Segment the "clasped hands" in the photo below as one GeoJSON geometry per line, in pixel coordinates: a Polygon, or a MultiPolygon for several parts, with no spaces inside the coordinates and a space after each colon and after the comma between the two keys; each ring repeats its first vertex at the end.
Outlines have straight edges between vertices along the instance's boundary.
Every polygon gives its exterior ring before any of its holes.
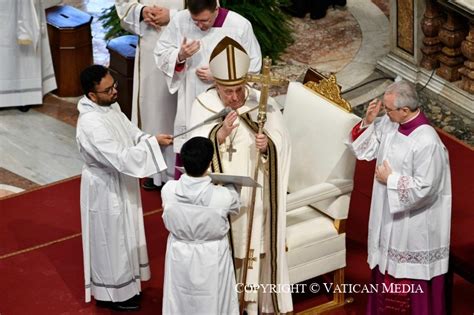
{"type": "Polygon", "coordinates": [[[153,6],[147,6],[142,10],[144,22],[153,27],[158,31],[160,30],[162,26],[167,25],[170,20],[170,18],[169,9],[163,7],[153,6]]]}
{"type": "MultiPolygon", "coordinates": [[[[222,127],[218,130],[217,134],[217,138],[219,143],[220,144],[224,143],[225,139],[230,136],[232,131],[240,125],[238,123],[234,124],[239,114],[235,111],[231,111],[225,118],[222,124],[222,127]]],[[[264,134],[256,134],[255,139],[256,148],[262,153],[264,153],[267,151],[268,143],[268,137],[264,134]]]]}

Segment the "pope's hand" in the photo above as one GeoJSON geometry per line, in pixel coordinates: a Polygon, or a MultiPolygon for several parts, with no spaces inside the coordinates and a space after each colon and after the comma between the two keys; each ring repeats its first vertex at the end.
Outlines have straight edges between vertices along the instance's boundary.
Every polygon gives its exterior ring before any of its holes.
{"type": "Polygon", "coordinates": [[[382,105],[382,101],[378,99],[375,99],[370,102],[368,107],[366,111],[366,114],[364,119],[364,123],[367,125],[371,124],[375,119],[379,113],[381,109],[382,105]]]}
{"type": "Polygon", "coordinates": [[[173,139],[172,135],[163,134],[159,134],[157,135],[156,136],[157,140],[159,144],[159,145],[166,146],[167,146],[173,143],[173,139]]]}
{"type": "Polygon", "coordinates": [[[389,164],[388,160],[384,160],[382,165],[377,166],[375,170],[375,179],[381,183],[386,185],[388,180],[389,175],[391,175],[392,171],[392,170],[389,164]]]}
{"type": "Polygon", "coordinates": [[[264,134],[257,134],[255,140],[256,138],[256,146],[258,150],[262,153],[264,153],[267,151],[268,143],[268,137],[264,134]]]}
{"type": "Polygon", "coordinates": [[[239,124],[234,124],[238,116],[237,112],[235,111],[231,111],[225,118],[223,122],[222,127],[218,130],[217,135],[218,140],[219,144],[222,144],[225,140],[231,133],[233,130],[239,126],[239,124]]]}
{"type": "Polygon", "coordinates": [[[200,42],[197,40],[193,40],[189,42],[188,43],[186,37],[185,36],[181,45],[180,50],[178,54],[178,62],[180,61],[184,61],[188,58],[194,55],[195,53],[199,51],[200,47],[200,42]]]}

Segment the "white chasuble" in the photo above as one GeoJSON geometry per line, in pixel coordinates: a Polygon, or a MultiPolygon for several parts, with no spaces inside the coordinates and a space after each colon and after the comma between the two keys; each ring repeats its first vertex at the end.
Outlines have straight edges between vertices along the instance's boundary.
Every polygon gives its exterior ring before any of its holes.
{"type": "MultiPolygon", "coordinates": [[[[160,133],[173,134],[173,123],[176,115],[177,97],[169,92],[164,74],[156,66],[153,54],[153,49],[166,28],[166,25],[157,30],[140,19],[140,14],[144,6],[157,6],[169,9],[170,19],[180,10],[184,9],[184,0],[116,0],[115,5],[123,28],[132,33],[139,35],[139,44],[136,49],[134,72],[134,81],[132,103],[132,122],[138,126],[145,132],[154,135],[160,133]]],[[[154,176],[156,185],[160,186],[162,182],[174,177],[174,170],[175,156],[172,145],[162,148],[163,155],[168,166],[167,171],[154,176]]]]}
{"type": "MultiPolygon", "coordinates": [[[[174,134],[178,134],[190,128],[191,112],[191,106],[198,95],[205,91],[211,86],[212,82],[200,80],[196,74],[196,69],[209,65],[210,56],[217,43],[226,36],[231,37],[243,46],[250,58],[250,65],[249,72],[256,73],[260,71],[261,65],[261,54],[260,47],[253,32],[250,22],[235,12],[229,11],[221,27],[213,27],[206,31],[201,31],[192,19],[188,10],[184,10],[177,13],[163,33],[156,45],[155,52],[155,60],[160,70],[165,74],[169,89],[171,93],[178,93],[178,101],[176,117],[174,124],[174,134]],[[179,50],[184,38],[189,42],[193,40],[198,40],[200,44],[200,50],[187,60],[182,71],[175,71],[176,62],[179,50]]],[[[189,138],[189,134],[175,139],[174,144],[174,152],[179,152],[183,143],[189,138]]]]}
{"type": "MultiPolygon", "coordinates": [[[[251,244],[253,252],[252,269],[248,269],[247,284],[289,284],[289,278],[285,250],[286,224],[286,195],[288,179],[291,148],[287,131],[280,112],[274,101],[270,99],[268,104],[267,119],[264,131],[271,141],[268,152],[268,156],[262,156],[259,166],[258,181],[263,187],[257,189],[251,244]]],[[[214,141],[216,154],[213,163],[213,171],[228,174],[243,175],[253,177],[256,164],[257,150],[255,146],[255,132],[250,125],[257,121],[259,91],[249,88],[246,103],[237,110],[239,116],[235,124],[240,124],[220,146],[214,141]],[[230,141],[235,151],[230,159],[230,141]]],[[[246,256],[248,213],[251,203],[252,190],[248,187],[243,187],[241,193],[241,206],[240,213],[232,218],[231,227],[234,255],[238,264],[246,256]]],[[[249,314],[257,314],[259,308],[263,313],[272,313],[277,308],[282,314],[293,310],[292,304],[291,293],[270,294],[269,290],[265,292],[246,292],[247,310],[249,314]]],[[[192,107],[191,126],[195,125],[223,109],[223,104],[214,88],[198,96],[192,107]]],[[[192,132],[190,137],[197,136],[204,136],[214,140],[215,132],[220,128],[222,120],[216,120],[192,132]]],[[[238,268],[237,280],[241,281],[242,268],[238,268]]]]}
{"type": "Polygon", "coordinates": [[[239,196],[235,189],[213,185],[209,176],[195,178],[185,174],[177,181],[170,181],[162,188],[163,209],[163,222],[170,233],[168,238],[166,255],[163,296],[163,315],[186,314],[209,315],[234,314],[239,314],[239,309],[231,250],[228,237],[229,225],[228,217],[239,212],[239,196]]]}
{"type": "Polygon", "coordinates": [[[166,168],[156,137],[144,133],[131,123],[121,111],[117,102],[109,106],[99,106],[84,96],[78,103],[79,117],[76,138],[80,153],[85,163],[82,171],[81,186],[81,216],[86,303],[91,300],[91,294],[97,300],[118,302],[127,300],[141,291],[140,280],[148,280],[150,275],[145,236],[143,216],[138,178],[152,175],[162,171],[166,168]]]}
{"type": "Polygon", "coordinates": [[[382,165],[384,160],[388,161],[392,170],[386,185],[374,180],[368,231],[368,262],[371,269],[377,266],[382,274],[386,272],[394,277],[424,280],[429,280],[434,277],[446,273],[448,269],[451,213],[451,185],[448,152],[434,129],[428,124],[421,125],[407,136],[398,131],[400,124],[392,122],[386,115],[374,122],[354,141],[349,140],[348,144],[359,160],[377,160],[377,165],[382,165]]]}
{"type": "Polygon", "coordinates": [[[0,44],[0,107],[20,106],[42,104],[43,96],[57,87],[54,73],[46,25],[45,12],[41,0],[0,0],[0,28],[4,36],[0,44]]]}

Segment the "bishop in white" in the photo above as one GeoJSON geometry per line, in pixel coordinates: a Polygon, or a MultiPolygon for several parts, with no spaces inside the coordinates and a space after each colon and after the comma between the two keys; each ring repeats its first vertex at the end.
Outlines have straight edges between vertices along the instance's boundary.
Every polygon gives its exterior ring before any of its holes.
{"type": "MultiPolygon", "coordinates": [[[[234,259],[241,264],[247,253],[247,245],[249,214],[250,207],[255,206],[250,248],[252,252],[251,263],[253,269],[248,269],[246,280],[242,279],[242,266],[237,267],[237,279],[249,285],[269,284],[284,285],[290,283],[285,251],[286,225],[286,199],[291,151],[288,132],[284,124],[281,112],[273,99],[269,99],[267,110],[267,120],[263,134],[258,134],[257,118],[260,92],[246,85],[246,77],[251,61],[243,46],[231,38],[226,37],[220,41],[211,54],[210,68],[216,82],[216,86],[199,95],[192,106],[191,125],[196,125],[227,107],[233,110],[223,119],[217,119],[208,123],[192,132],[192,136],[207,136],[214,142],[215,154],[212,165],[213,172],[253,177],[258,164],[258,183],[264,188],[257,188],[254,205],[252,201],[252,190],[248,187],[242,187],[240,213],[231,220],[234,259]],[[260,161],[257,161],[257,150],[261,152],[260,161]]],[[[287,313],[293,311],[291,292],[270,292],[256,289],[245,292],[245,308],[248,314],[269,313],[287,313]]]]}

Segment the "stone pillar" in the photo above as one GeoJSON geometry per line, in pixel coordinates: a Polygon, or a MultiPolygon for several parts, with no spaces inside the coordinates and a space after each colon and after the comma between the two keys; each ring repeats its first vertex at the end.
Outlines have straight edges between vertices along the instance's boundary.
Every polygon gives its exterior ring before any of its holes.
{"type": "Polygon", "coordinates": [[[474,94],[474,22],[471,21],[470,26],[470,30],[468,35],[461,45],[461,50],[464,56],[467,60],[464,63],[464,67],[458,70],[462,74],[462,79],[461,88],[467,91],[472,94],[474,94]]]}
{"type": "Polygon", "coordinates": [[[442,48],[438,35],[441,25],[445,22],[445,17],[437,4],[432,0],[426,0],[426,9],[423,18],[421,22],[421,27],[423,32],[425,36],[423,40],[423,46],[421,49],[423,56],[421,61],[420,66],[426,69],[431,70],[435,69],[439,67],[439,63],[438,56],[442,48]]]}
{"type": "Polygon", "coordinates": [[[440,68],[437,69],[436,74],[450,82],[456,81],[461,79],[461,75],[458,70],[460,69],[463,63],[464,59],[461,52],[461,44],[466,35],[465,23],[462,17],[450,11],[447,11],[447,21],[442,26],[439,33],[439,37],[444,46],[439,56],[440,68]]]}

